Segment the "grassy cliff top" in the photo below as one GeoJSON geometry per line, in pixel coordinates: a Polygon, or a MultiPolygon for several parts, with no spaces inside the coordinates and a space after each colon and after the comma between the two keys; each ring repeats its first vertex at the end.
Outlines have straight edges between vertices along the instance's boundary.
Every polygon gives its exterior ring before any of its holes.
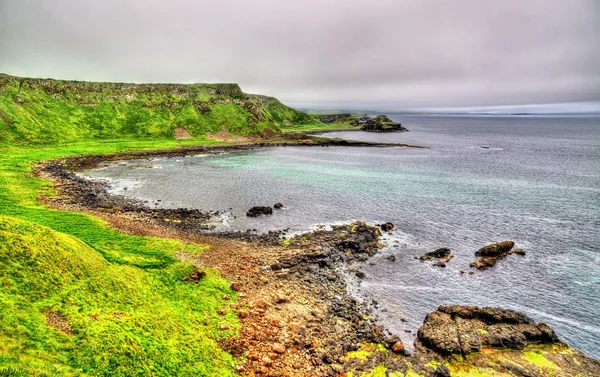
{"type": "Polygon", "coordinates": [[[237,135],[248,135],[280,134],[286,130],[317,128],[322,124],[307,114],[286,106],[272,97],[244,94],[237,84],[153,84],[107,83],[28,78],[0,74],[0,142],[58,143],[92,140],[134,138],[161,139],[172,139],[176,127],[184,127],[193,137],[200,138],[208,134],[224,131],[237,135]]]}

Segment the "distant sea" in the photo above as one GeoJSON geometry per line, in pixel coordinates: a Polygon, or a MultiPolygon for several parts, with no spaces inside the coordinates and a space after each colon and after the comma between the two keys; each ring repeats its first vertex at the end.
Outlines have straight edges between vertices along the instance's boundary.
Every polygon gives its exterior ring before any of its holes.
{"type": "Polygon", "coordinates": [[[110,179],[116,192],[144,199],[164,207],[188,207],[227,211],[219,225],[221,229],[256,229],[260,231],[288,228],[293,232],[312,230],[316,225],[364,220],[374,224],[386,221],[395,223],[398,229],[386,238],[387,247],[360,268],[367,276],[361,283],[350,276],[350,290],[367,302],[378,301],[382,323],[408,343],[413,339],[426,314],[441,304],[465,304],[506,307],[526,313],[535,320],[545,322],[555,329],[562,340],[600,360],[600,160],[600,117],[484,116],[426,116],[389,114],[391,118],[402,123],[411,132],[388,134],[353,132],[327,133],[328,137],[419,145],[427,149],[391,148],[306,147],[267,148],[229,154],[123,162],[87,172],[90,177],[110,179]],[[468,275],[459,272],[467,271],[477,249],[489,242],[511,239],[528,252],[526,257],[511,255],[490,270],[468,275]],[[451,248],[455,256],[445,269],[418,261],[416,257],[440,247],[451,248]],[[255,205],[272,205],[278,201],[287,207],[269,217],[250,219],[245,216],[246,210],[255,205]],[[396,255],[396,262],[387,261],[386,256],[396,255]]]}

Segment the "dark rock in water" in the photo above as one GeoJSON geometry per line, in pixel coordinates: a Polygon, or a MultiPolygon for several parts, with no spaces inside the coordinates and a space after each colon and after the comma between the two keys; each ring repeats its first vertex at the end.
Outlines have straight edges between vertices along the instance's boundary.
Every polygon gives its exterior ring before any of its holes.
{"type": "Polygon", "coordinates": [[[280,209],[284,207],[285,206],[281,203],[276,203],[274,206],[275,209],[280,209]]]}
{"type": "Polygon", "coordinates": [[[380,225],[381,229],[384,231],[389,231],[393,229],[394,228],[394,224],[390,222],[386,222],[386,223],[380,225]]]}
{"type": "Polygon", "coordinates": [[[508,253],[514,246],[514,241],[501,241],[503,242],[493,243],[485,246],[479,249],[475,254],[475,256],[482,257],[492,256],[496,256],[508,253]]]}
{"type": "Polygon", "coordinates": [[[419,260],[424,261],[434,259],[439,259],[433,266],[445,268],[447,266],[446,263],[450,261],[453,257],[451,249],[445,248],[440,248],[433,251],[427,253],[419,258],[419,260]]]}
{"type": "Polygon", "coordinates": [[[494,266],[498,261],[510,254],[517,254],[523,256],[527,253],[523,250],[518,248],[514,249],[514,241],[501,241],[503,242],[494,243],[487,245],[475,252],[475,256],[480,258],[470,264],[470,267],[476,268],[482,270],[484,270],[494,266]]]}
{"type": "Polygon", "coordinates": [[[364,279],[366,275],[365,274],[365,273],[361,271],[357,271],[355,274],[358,278],[363,279],[364,279]]]}
{"type": "Polygon", "coordinates": [[[263,215],[270,215],[273,213],[273,209],[271,207],[261,206],[255,206],[248,210],[249,211],[245,214],[249,217],[257,217],[263,215]]]}
{"type": "Polygon", "coordinates": [[[430,252],[429,252],[425,254],[418,259],[423,260],[429,260],[435,258],[446,258],[452,255],[452,253],[450,249],[446,248],[439,248],[434,251],[430,252]]]}
{"type": "Polygon", "coordinates": [[[484,270],[494,266],[497,262],[500,259],[497,257],[482,257],[477,260],[469,264],[470,267],[475,268],[482,270],[484,270]]]}
{"type": "Polygon", "coordinates": [[[393,255],[391,255],[386,258],[386,259],[392,262],[395,262],[396,261],[396,257],[393,255]]]}
{"type": "Polygon", "coordinates": [[[537,324],[526,315],[510,310],[498,308],[467,306],[441,306],[435,311],[427,315],[423,325],[418,331],[418,339],[422,345],[443,355],[454,354],[460,354],[465,355],[479,351],[483,348],[514,349],[520,350],[529,344],[544,343],[555,343],[559,341],[553,330],[543,323],[537,324]]]}

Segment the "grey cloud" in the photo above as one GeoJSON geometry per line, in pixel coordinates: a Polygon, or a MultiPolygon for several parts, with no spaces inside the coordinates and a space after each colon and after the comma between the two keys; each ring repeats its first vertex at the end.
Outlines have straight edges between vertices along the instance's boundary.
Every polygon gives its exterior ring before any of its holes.
{"type": "Polygon", "coordinates": [[[238,82],[245,91],[266,93],[295,104],[349,104],[362,107],[391,106],[396,108],[494,105],[600,101],[600,2],[593,0],[515,0],[493,1],[467,0],[368,0],[237,0],[205,1],[183,0],[114,0],[92,1],[68,0],[0,0],[0,72],[26,76],[88,80],[150,82],[238,82]]]}

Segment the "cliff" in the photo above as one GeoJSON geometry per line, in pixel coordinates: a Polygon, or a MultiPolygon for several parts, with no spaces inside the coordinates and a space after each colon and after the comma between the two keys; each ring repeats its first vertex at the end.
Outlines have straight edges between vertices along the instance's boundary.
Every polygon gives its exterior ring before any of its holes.
{"type": "Polygon", "coordinates": [[[183,127],[194,137],[224,131],[238,135],[280,134],[284,129],[290,130],[295,128],[321,124],[308,115],[284,105],[274,98],[243,93],[238,84],[151,84],[105,83],[24,78],[0,74],[0,142],[68,142],[86,140],[134,138],[173,138],[176,127],[183,127]]]}

